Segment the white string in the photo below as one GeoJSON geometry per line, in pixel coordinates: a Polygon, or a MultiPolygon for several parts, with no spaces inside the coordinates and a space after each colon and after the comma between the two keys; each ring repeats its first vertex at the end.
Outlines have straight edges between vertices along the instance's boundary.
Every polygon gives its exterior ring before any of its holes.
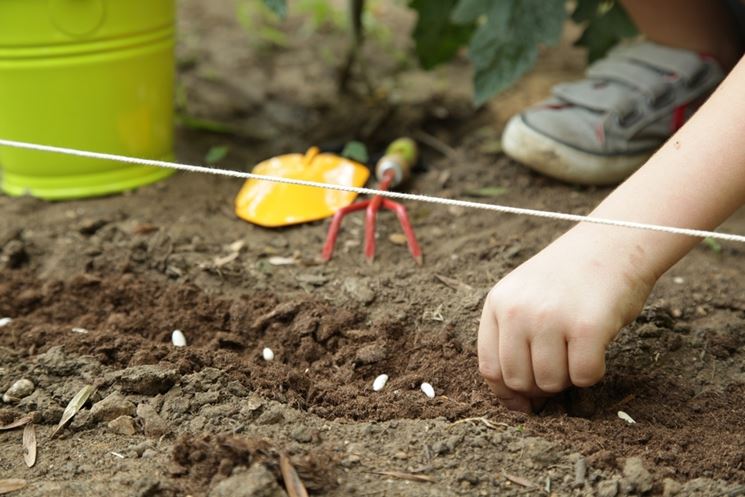
{"type": "Polygon", "coordinates": [[[740,235],[693,229],[634,222],[549,211],[531,209],[445,198],[425,195],[379,190],[368,188],[339,185],[310,181],[255,174],[241,171],[215,168],[102,153],[9,140],[0,139],[0,146],[46,152],[140,165],[248,179],[350,192],[359,194],[378,195],[389,198],[492,211],[574,222],[584,222],[628,228],[639,229],[703,238],[708,237],[722,240],[745,243],[745,235],[740,235]]]}

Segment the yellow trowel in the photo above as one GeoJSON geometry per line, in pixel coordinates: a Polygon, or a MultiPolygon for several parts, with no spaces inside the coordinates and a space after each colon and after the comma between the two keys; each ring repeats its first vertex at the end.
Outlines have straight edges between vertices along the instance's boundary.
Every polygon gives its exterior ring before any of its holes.
{"type": "MultiPolygon", "coordinates": [[[[356,193],[339,191],[305,186],[290,185],[259,180],[249,179],[245,183],[235,199],[235,212],[242,219],[264,227],[278,227],[319,220],[331,216],[340,209],[351,204],[358,197],[356,193]]],[[[320,182],[337,185],[361,187],[365,185],[370,173],[367,167],[355,161],[330,153],[321,153],[318,148],[312,147],[304,154],[288,154],[269,159],[256,165],[252,172],[261,175],[320,182]]]]}

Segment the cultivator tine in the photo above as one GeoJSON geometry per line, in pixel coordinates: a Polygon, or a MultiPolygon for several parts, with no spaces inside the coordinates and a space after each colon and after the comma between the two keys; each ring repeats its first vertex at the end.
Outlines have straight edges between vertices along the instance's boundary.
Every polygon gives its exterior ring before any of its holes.
{"type": "MultiPolygon", "coordinates": [[[[356,202],[337,211],[333,216],[322,252],[322,260],[327,262],[332,258],[335,244],[340,230],[343,218],[348,214],[362,210],[366,210],[364,232],[364,256],[368,263],[374,263],[376,248],[376,225],[377,215],[381,207],[385,208],[395,213],[405,234],[409,250],[416,263],[420,266],[423,262],[421,250],[417,242],[406,208],[401,204],[385,198],[378,194],[368,200],[356,202]]],[[[380,182],[378,189],[386,191],[394,179],[393,172],[387,172],[380,182]]]]}
{"type": "Polygon", "coordinates": [[[326,239],[322,251],[322,260],[328,262],[332,258],[335,245],[341,226],[342,220],[347,214],[361,210],[366,208],[370,201],[363,201],[354,203],[339,210],[333,216],[326,239]]]}
{"type": "Polygon", "coordinates": [[[387,209],[393,211],[396,215],[406,238],[409,250],[416,263],[419,265],[423,265],[423,258],[421,249],[418,243],[407,211],[404,205],[387,199],[383,199],[383,206],[387,209]]]}
{"type": "Polygon", "coordinates": [[[376,241],[375,237],[376,233],[376,222],[377,214],[383,201],[383,197],[376,195],[370,200],[366,210],[366,214],[364,236],[364,254],[366,259],[369,264],[373,263],[376,249],[376,241]]]}

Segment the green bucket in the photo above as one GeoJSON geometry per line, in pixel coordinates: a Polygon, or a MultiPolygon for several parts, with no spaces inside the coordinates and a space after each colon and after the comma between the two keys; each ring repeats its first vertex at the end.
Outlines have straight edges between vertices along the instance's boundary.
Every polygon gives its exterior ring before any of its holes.
{"type": "MultiPolygon", "coordinates": [[[[175,11],[174,0],[0,0],[0,138],[146,158],[167,160],[172,158],[173,136],[174,26],[175,11]]],[[[9,195],[30,195],[47,199],[66,199],[111,194],[153,182],[171,174],[169,170],[41,152],[0,147],[0,188],[9,195]]]]}

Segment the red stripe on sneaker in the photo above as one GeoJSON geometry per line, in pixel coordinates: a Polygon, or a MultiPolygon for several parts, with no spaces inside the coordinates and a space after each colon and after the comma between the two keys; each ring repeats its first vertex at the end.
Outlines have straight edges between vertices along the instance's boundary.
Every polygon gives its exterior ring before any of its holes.
{"type": "Polygon", "coordinates": [[[673,111],[671,126],[671,132],[674,133],[684,125],[686,120],[686,112],[689,104],[683,104],[683,105],[676,107],[673,111]]]}

